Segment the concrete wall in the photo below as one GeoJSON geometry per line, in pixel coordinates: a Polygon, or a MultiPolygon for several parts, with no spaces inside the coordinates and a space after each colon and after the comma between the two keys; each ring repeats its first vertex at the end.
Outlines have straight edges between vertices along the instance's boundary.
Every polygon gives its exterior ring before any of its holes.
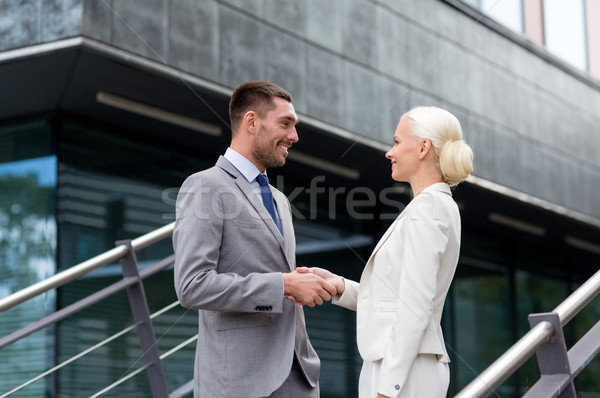
{"type": "Polygon", "coordinates": [[[569,74],[439,0],[220,0],[83,0],[83,5],[76,0],[22,1],[18,7],[7,1],[0,2],[0,15],[11,12],[15,19],[9,30],[5,18],[0,17],[0,48],[17,47],[68,36],[79,29],[84,35],[153,59],[231,88],[249,79],[269,79],[292,91],[298,112],[389,144],[399,116],[410,107],[421,104],[437,104],[454,112],[462,122],[466,137],[476,151],[475,175],[593,217],[600,217],[600,91],[569,74]]]}
{"type": "Polygon", "coordinates": [[[59,39],[79,35],[81,31],[82,11],[81,0],[0,0],[0,51],[53,41],[59,39]]]}

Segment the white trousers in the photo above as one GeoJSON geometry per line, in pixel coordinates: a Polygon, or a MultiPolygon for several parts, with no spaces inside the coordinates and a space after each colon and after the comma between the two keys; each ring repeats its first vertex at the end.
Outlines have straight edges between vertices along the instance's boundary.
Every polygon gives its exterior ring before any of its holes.
{"type": "MultiPolygon", "coordinates": [[[[438,361],[436,355],[430,354],[418,354],[415,360],[408,375],[406,382],[397,395],[391,398],[442,398],[446,396],[449,385],[449,365],[438,361]]],[[[359,398],[376,398],[377,394],[377,387],[381,366],[383,360],[379,360],[374,362],[364,360],[359,379],[359,398]]]]}

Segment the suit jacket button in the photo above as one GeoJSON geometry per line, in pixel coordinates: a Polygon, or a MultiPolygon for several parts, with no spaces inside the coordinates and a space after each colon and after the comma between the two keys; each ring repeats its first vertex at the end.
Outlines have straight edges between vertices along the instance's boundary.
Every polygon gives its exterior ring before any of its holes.
{"type": "Polygon", "coordinates": [[[400,390],[400,385],[395,385],[395,389],[398,390],[400,390]]]}

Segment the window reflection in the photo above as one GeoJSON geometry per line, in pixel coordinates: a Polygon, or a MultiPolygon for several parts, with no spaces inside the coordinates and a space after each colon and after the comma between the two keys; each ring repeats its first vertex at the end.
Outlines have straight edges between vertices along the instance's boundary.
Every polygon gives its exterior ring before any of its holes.
{"type": "MultiPolygon", "coordinates": [[[[45,121],[0,127],[0,299],[52,275],[55,271],[56,225],[54,215],[54,196],[56,181],[56,156],[51,154],[50,133],[45,121]]],[[[0,351],[0,391],[7,391],[48,369],[46,358],[51,358],[53,329],[49,328],[30,335],[17,344],[10,345],[0,351]]],[[[0,336],[5,336],[55,310],[55,293],[51,291],[0,314],[0,336]]],[[[23,396],[44,396],[47,382],[52,382],[47,379],[31,386],[23,396]]]]}
{"type": "Polygon", "coordinates": [[[0,164],[0,248],[0,276],[0,297],[6,296],[53,274],[54,270],[54,252],[56,229],[52,206],[54,186],[56,182],[56,156],[44,157],[0,164]]]}

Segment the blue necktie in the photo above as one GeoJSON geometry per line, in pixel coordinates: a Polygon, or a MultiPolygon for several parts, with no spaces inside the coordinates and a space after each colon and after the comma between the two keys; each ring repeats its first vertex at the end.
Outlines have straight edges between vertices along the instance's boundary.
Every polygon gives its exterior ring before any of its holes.
{"type": "Polygon", "coordinates": [[[281,233],[282,233],[282,228],[281,223],[275,209],[272,193],[268,184],[268,178],[262,174],[259,174],[256,179],[260,186],[261,190],[261,194],[263,203],[281,233]]]}

